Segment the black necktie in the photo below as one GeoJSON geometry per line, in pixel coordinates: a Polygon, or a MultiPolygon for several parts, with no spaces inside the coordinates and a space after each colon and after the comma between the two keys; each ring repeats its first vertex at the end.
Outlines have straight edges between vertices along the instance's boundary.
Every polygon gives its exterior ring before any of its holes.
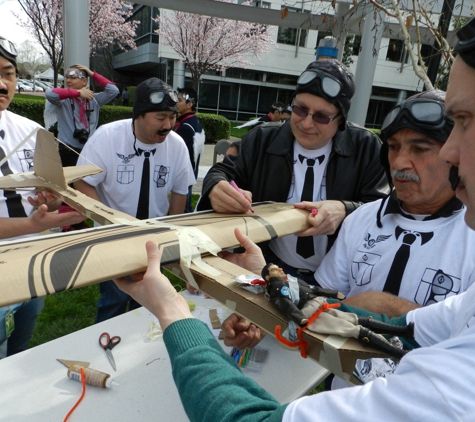
{"type": "Polygon", "coordinates": [[[149,206],[150,184],[150,162],[149,158],[151,153],[154,154],[156,149],[149,151],[145,151],[141,149],[138,149],[138,155],[144,155],[144,160],[140,192],[137,210],[136,217],[141,220],[149,218],[149,206]]]}
{"type": "Polygon", "coordinates": [[[0,136],[3,140],[4,138],[5,134],[4,130],[0,130],[0,136]]]}
{"type": "MultiPolygon", "coordinates": [[[[314,167],[316,160],[308,158],[306,160],[308,166],[306,171],[304,183],[301,196],[301,201],[313,201],[314,181],[314,167]]],[[[297,243],[296,250],[299,255],[306,259],[314,255],[315,253],[313,240],[313,236],[308,236],[304,237],[297,237],[297,243]]],[[[299,155],[300,163],[306,158],[300,155],[299,155]]],[[[319,163],[323,161],[324,156],[320,156],[322,157],[318,157],[319,163]]]]}
{"type": "Polygon", "coordinates": [[[417,235],[421,235],[421,245],[428,242],[433,237],[433,233],[404,232],[399,226],[396,229],[396,238],[398,238],[400,234],[404,233],[402,244],[396,253],[387,277],[383,291],[393,294],[397,296],[399,293],[402,280],[410,255],[410,251],[411,245],[417,240],[417,235]]]}

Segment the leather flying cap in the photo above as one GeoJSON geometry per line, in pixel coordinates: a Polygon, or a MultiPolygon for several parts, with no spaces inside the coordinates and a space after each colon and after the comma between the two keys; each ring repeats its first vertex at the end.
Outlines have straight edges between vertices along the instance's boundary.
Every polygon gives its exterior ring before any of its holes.
{"type": "Polygon", "coordinates": [[[172,87],[161,80],[157,78],[150,78],[139,84],[136,89],[135,98],[133,109],[133,117],[134,119],[146,113],[156,111],[170,111],[177,112],[177,106],[178,98],[176,93],[172,87]]]}
{"type": "Polygon", "coordinates": [[[383,123],[380,138],[384,142],[393,134],[399,130],[406,128],[411,129],[440,142],[444,142],[448,139],[453,127],[453,121],[445,116],[445,92],[440,90],[432,90],[419,93],[410,97],[402,102],[391,111],[388,114],[383,123]],[[416,109],[416,104],[420,104],[420,109],[416,109]],[[438,107],[431,108],[431,104],[438,107]],[[388,122],[392,115],[392,121],[388,122]]]}
{"type": "Polygon", "coordinates": [[[306,70],[315,70],[322,74],[326,74],[339,82],[341,88],[337,95],[328,95],[323,88],[321,77],[316,77],[312,83],[300,84],[298,83],[295,91],[294,96],[300,93],[309,93],[317,96],[323,98],[330,103],[335,105],[339,110],[343,118],[343,127],[351,105],[351,99],[355,92],[355,85],[354,76],[347,67],[337,60],[331,59],[323,59],[312,62],[308,65],[306,70]]]}
{"type": "Polygon", "coordinates": [[[15,68],[16,72],[17,70],[17,62],[16,64],[17,51],[13,43],[6,39],[0,36],[0,55],[12,63],[15,68]]]}
{"type": "Polygon", "coordinates": [[[461,57],[466,64],[475,69],[475,18],[473,18],[457,32],[458,41],[454,49],[454,52],[461,56],[461,57]]]}
{"type": "Polygon", "coordinates": [[[383,142],[380,152],[380,161],[386,172],[391,186],[391,179],[392,181],[388,157],[389,150],[387,141],[389,137],[398,131],[406,128],[411,129],[441,143],[445,143],[451,133],[453,126],[453,121],[445,115],[445,92],[440,90],[432,90],[423,92],[410,97],[391,110],[384,121],[382,127],[380,138],[383,142]]]}

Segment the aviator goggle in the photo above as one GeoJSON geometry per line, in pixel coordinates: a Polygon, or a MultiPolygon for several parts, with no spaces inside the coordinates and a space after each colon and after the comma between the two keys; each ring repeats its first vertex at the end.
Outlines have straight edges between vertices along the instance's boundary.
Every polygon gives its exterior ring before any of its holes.
{"type": "Polygon", "coordinates": [[[14,57],[16,57],[18,54],[16,49],[13,43],[8,40],[4,38],[0,37],[0,46],[5,52],[14,57]]]}
{"type": "Polygon", "coordinates": [[[306,88],[312,84],[317,82],[317,88],[321,93],[325,97],[332,99],[338,97],[342,89],[340,81],[328,74],[317,69],[310,69],[303,72],[297,81],[297,85],[302,88],[306,88]]]}
{"type": "MultiPolygon", "coordinates": [[[[381,131],[385,131],[393,125],[396,127],[402,117],[406,116],[413,122],[423,129],[434,130],[443,128],[446,123],[446,119],[444,106],[440,102],[429,100],[422,101],[410,101],[396,107],[389,113],[382,124],[381,131]]],[[[390,133],[395,131],[389,130],[390,133]]]]}
{"type": "Polygon", "coordinates": [[[82,79],[86,77],[82,74],[82,72],[76,70],[72,70],[68,72],[67,71],[66,78],[76,79],[77,78],[82,79]]]}
{"type": "Polygon", "coordinates": [[[149,100],[151,104],[158,105],[162,103],[165,99],[168,96],[172,101],[176,103],[178,102],[178,98],[177,93],[173,90],[169,89],[165,89],[165,90],[154,91],[149,94],[149,100]]]}
{"type": "Polygon", "coordinates": [[[456,47],[457,52],[463,51],[467,51],[475,48],[475,19],[473,19],[467,23],[467,24],[457,31],[457,37],[459,40],[456,47]]]}

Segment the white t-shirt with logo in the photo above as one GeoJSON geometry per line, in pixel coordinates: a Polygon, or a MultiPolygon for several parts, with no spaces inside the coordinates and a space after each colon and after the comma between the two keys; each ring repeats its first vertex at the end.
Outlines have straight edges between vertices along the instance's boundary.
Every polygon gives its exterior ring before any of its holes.
{"type": "MultiPolygon", "coordinates": [[[[132,130],[132,119],[127,119],[114,122],[101,126],[87,142],[82,150],[77,165],[87,165],[93,163],[101,168],[104,172],[82,179],[87,183],[95,187],[101,201],[108,206],[133,216],[136,215],[140,192],[145,155],[137,156],[134,148],[134,136],[132,130]]],[[[135,148],[150,152],[150,185],[149,218],[167,215],[169,208],[168,194],[172,192],[183,195],[187,195],[188,187],[196,183],[190,161],[187,148],[182,138],[174,132],[170,132],[163,143],[150,145],[142,143],[137,138],[135,148]]]]}

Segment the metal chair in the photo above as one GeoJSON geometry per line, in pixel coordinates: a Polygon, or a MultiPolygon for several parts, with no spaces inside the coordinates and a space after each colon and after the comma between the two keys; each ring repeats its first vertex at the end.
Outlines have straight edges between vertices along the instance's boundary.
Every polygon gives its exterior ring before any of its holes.
{"type": "Polygon", "coordinates": [[[215,145],[214,150],[213,161],[213,165],[216,164],[217,160],[217,156],[220,155],[224,156],[227,150],[231,144],[232,143],[230,140],[224,139],[220,139],[215,145]]]}

